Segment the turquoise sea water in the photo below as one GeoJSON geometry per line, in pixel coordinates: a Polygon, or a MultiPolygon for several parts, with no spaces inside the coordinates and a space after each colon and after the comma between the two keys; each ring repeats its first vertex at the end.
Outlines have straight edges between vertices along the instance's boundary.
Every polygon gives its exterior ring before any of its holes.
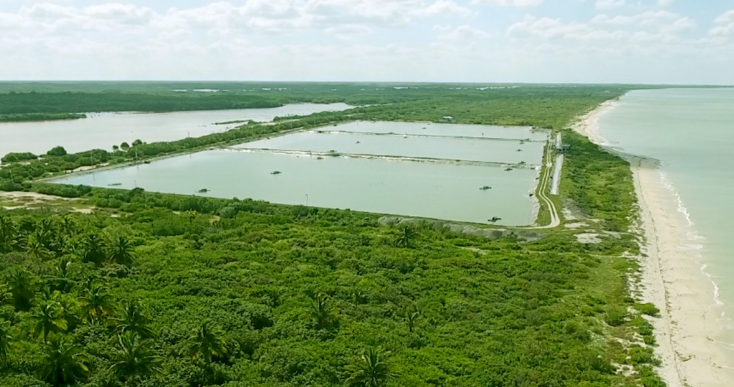
{"type": "Polygon", "coordinates": [[[714,283],[715,294],[711,294],[711,301],[721,312],[722,322],[726,328],[721,340],[730,343],[734,343],[734,256],[734,137],[734,88],[720,89],[676,89],[633,91],[622,97],[618,106],[600,118],[599,125],[600,135],[606,139],[609,145],[625,152],[658,159],[665,178],[677,194],[679,201],[679,210],[688,218],[686,238],[680,243],[690,249],[690,259],[699,260],[701,269],[714,283]]]}

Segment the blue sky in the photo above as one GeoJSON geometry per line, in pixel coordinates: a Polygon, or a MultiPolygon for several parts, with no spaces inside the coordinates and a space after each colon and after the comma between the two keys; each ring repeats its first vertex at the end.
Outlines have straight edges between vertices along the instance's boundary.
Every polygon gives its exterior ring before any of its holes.
{"type": "Polygon", "coordinates": [[[78,0],[54,1],[0,1],[0,79],[188,79],[257,80],[551,82],[617,82],[734,84],[734,0],[359,0],[125,1],[109,2],[78,0]]]}

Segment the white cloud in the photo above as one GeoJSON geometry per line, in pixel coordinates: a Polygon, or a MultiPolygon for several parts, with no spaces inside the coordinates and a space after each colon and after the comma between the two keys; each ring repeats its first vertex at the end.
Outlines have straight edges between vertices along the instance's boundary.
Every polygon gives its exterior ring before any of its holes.
{"type": "Polygon", "coordinates": [[[575,46],[569,46],[565,42],[591,42],[604,43],[603,50],[616,47],[625,49],[640,48],[649,52],[655,51],[646,46],[652,43],[685,45],[686,41],[681,35],[691,30],[695,25],[690,18],[665,11],[649,11],[638,14],[610,16],[604,15],[597,15],[588,22],[566,22],[556,18],[526,16],[522,21],[512,24],[507,31],[507,35],[512,38],[522,40],[539,40],[573,49],[579,48],[575,46]]]}
{"type": "Polygon", "coordinates": [[[714,21],[714,27],[709,30],[709,35],[719,40],[724,40],[734,36],[734,9],[726,12],[717,17],[714,21]]]}
{"type": "Polygon", "coordinates": [[[731,83],[734,77],[728,68],[734,60],[730,44],[734,44],[734,9],[723,13],[712,23],[672,12],[659,0],[591,0],[572,0],[583,12],[552,9],[553,15],[541,14],[554,3],[537,0],[204,0],[168,3],[116,0],[107,3],[85,0],[0,0],[0,63],[4,79],[32,78],[203,79],[383,80],[608,81],[662,81],[720,79],[731,83]],[[606,7],[598,16],[579,19],[569,15],[582,14],[606,7]],[[676,70],[679,78],[665,79],[680,62],[687,65],[676,70]],[[535,16],[520,16],[528,10],[539,13],[535,16]],[[508,39],[495,39],[504,30],[508,39]],[[609,64],[614,70],[604,69],[598,63],[609,64]],[[690,67],[708,70],[691,72],[690,67]]]}
{"type": "Polygon", "coordinates": [[[336,38],[342,40],[348,40],[356,38],[371,34],[373,31],[372,29],[364,25],[356,24],[347,24],[328,28],[327,27],[326,32],[336,38]]]}
{"type": "Polygon", "coordinates": [[[448,0],[438,0],[419,11],[425,15],[442,15],[451,14],[456,15],[462,17],[466,17],[470,16],[474,14],[470,9],[459,5],[452,1],[448,0]]]}
{"type": "Polygon", "coordinates": [[[495,6],[501,6],[524,7],[532,7],[541,5],[545,0],[473,0],[473,3],[478,4],[485,4],[495,6]]]}
{"type": "Polygon", "coordinates": [[[658,0],[658,5],[662,7],[666,7],[672,4],[674,0],[658,0]]]}
{"type": "Polygon", "coordinates": [[[662,10],[656,11],[648,11],[632,15],[625,15],[609,16],[605,14],[596,15],[592,20],[592,23],[621,26],[637,26],[646,27],[676,24],[693,26],[693,22],[690,18],[667,11],[662,10]]]}
{"type": "Polygon", "coordinates": [[[105,20],[121,24],[145,24],[149,22],[155,14],[153,10],[146,7],[142,7],[130,4],[108,3],[86,7],[83,11],[85,15],[91,18],[105,20]]]}
{"type": "Polygon", "coordinates": [[[445,26],[434,26],[434,30],[439,31],[439,40],[446,42],[451,42],[452,44],[459,43],[466,43],[470,44],[479,41],[489,39],[491,34],[479,28],[468,25],[460,25],[455,27],[445,26]]]}
{"type": "Polygon", "coordinates": [[[621,7],[625,5],[625,0],[597,0],[595,3],[595,8],[599,10],[608,10],[617,8],[621,7]]]}

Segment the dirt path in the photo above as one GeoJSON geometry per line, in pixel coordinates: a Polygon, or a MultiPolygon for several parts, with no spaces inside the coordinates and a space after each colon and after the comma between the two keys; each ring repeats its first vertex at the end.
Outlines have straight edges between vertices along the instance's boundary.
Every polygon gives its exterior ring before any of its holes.
{"type": "Polygon", "coordinates": [[[539,200],[546,204],[550,213],[551,220],[548,225],[542,226],[529,227],[527,228],[538,229],[554,228],[560,225],[560,218],[556,207],[552,200],[546,195],[547,190],[548,192],[551,173],[553,167],[551,146],[547,146],[544,158],[546,163],[541,175],[537,192],[537,196],[539,200]]]}

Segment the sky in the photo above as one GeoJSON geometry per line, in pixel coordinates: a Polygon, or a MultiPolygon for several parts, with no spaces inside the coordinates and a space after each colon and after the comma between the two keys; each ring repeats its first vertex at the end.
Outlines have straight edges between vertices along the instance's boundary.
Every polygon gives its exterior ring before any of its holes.
{"type": "Polygon", "coordinates": [[[242,80],[265,81],[346,81],[624,83],[734,84],[734,0],[252,0],[230,1],[171,0],[110,2],[78,0],[50,1],[0,0],[0,80],[242,80]]]}

